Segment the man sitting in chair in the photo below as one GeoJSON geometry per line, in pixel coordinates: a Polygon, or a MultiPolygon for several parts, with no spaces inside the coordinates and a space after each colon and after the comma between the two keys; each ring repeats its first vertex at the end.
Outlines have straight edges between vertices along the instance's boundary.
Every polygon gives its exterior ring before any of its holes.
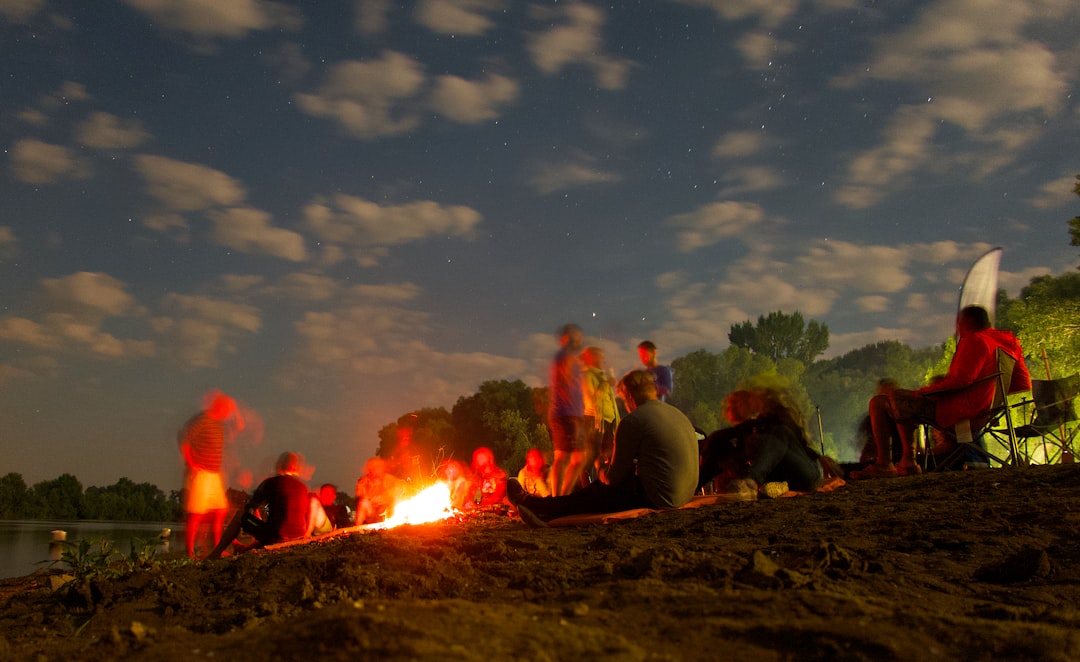
{"type": "Polygon", "coordinates": [[[920,473],[921,469],[915,460],[914,427],[922,422],[929,422],[942,429],[950,429],[959,422],[986,412],[993,401],[996,384],[989,377],[997,373],[997,350],[1001,349],[1015,360],[1009,391],[1013,393],[1031,389],[1030,378],[1019,342],[1011,332],[992,328],[987,311],[980,306],[967,306],[960,311],[957,320],[957,347],[945,379],[915,391],[899,389],[874,396],[869,402],[869,415],[874,438],[878,446],[877,461],[860,472],[852,472],[852,478],[875,478],[920,473]],[[896,465],[891,460],[890,447],[894,434],[901,442],[902,456],[896,465]],[[934,397],[933,393],[952,390],[934,397]]]}

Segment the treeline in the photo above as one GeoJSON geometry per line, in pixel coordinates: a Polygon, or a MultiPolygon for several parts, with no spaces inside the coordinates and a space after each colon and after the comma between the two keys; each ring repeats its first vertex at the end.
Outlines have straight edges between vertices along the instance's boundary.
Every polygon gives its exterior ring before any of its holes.
{"type": "MultiPolygon", "coordinates": [[[[876,342],[830,359],[817,358],[828,349],[829,331],[827,325],[804,320],[801,314],[778,311],[730,327],[728,348],[718,353],[700,349],[671,361],[676,383],[670,402],[682,410],[702,431],[710,432],[722,426],[721,401],[726,394],[745,385],[776,385],[788,388],[801,408],[808,432],[825,453],[842,461],[856,460],[865,440],[858,436],[859,424],[867,413],[867,404],[880,378],[891,377],[906,389],[924,386],[932,375],[945,373],[955,347],[951,337],[937,345],[917,349],[897,341],[876,342]]],[[[389,459],[396,450],[401,427],[410,428],[412,451],[432,473],[441,460],[452,457],[467,463],[475,447],[491,447],[500,466],[512,473],[520,469],[530,446],[550,450],[550,441],[545,424],[548,389],[528,387],[523,381],[484,381],[475,394],[460,397],[452,409],[428,408],[409,413],[380,429],[377,454],[389,459]]],[[[1080,273],[1071,272],[1058,276],[1038,276],[1014,299],[999,291],[996,326],[1016,333],[1025,349],[1025,357],[1033,378],[1060,377],[1080,371],[1080,273]]]]}
{"type": "Polygon", "coordinates": [[[148,483],[137,483],[122,477],[113,485],[106,487],[89,487],[85,489],[76,477],[66,473],[55,479],[43,481],[28,487],[20,473],[9,473],[0,478],[0,519],[99,520],[172,522],[182,519],[180,492],[174,491],[167,496],[157,487],[148,483]]]}

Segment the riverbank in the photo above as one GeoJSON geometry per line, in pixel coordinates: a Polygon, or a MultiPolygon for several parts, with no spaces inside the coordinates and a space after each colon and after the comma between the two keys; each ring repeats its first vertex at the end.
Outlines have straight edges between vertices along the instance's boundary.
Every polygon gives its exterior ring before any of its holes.
{"type": "Polygon", "coordinates": [[[853,483],[832,493],[725,505],[654,515],[615,524],[559,529],[530,529],[514,517],[498,515],[363,534],[196,564],[161,563],[123,579],[102,581],[94,587],[91,608],[51,591],[47,574],[7,581],[0,586],[0,659],[176,659],[447,659],[764,660],[787,659],[1079,659],[1080,650],[1080,465],[947,473],[853,483]]]}

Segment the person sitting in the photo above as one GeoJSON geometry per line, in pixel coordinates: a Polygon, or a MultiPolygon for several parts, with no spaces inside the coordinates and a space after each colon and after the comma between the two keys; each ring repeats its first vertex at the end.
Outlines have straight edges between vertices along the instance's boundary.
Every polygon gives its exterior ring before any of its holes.
{"type": "Polygon", "coordinates": [[[743,389],[730,393],[724,400],[724,414],[732,426],[713,433],[704,440],[698,487],[703,487],[715,481],[723,491],[744,493],[755,498],[761,488],[770,483],[786,483],[789,490],[810,491],[821,485],[823,474],[819,456],[812,448],[796,408],[788,403],[786,394],[774,389],[743,389]]]}
{"type": "Polygon", "coordinates": [[[901,389],[872,397],[869,404],[869,413],[875,441],[878,447],[876,462],[859,472],[851,472],[851,478],[875,478],[920,473],[921,469],[915,460],[914,427],[922,422],[932,422],[936,428],[949,429],[961,421],[983,414],[993,402],[996,385],[989,378],[998,371],[997,350],[1001,349],[1015,360],[1009,393],[1029,390],[1031,386],[1030,376],[1024,363],[1022,348],[1013,333],[992,328],[986,309],[979,306],[967,306],[959,312],[956,325],[957,333],[956,350],[944,379],[915,391],[901,389]],[[891,460],[889,448],[893,434],[900,438],[902,455],[897,464],[891,460]]]}
{"type": "Polygon", "coordinates": [[[472,507],[474,494],[469,494],[470,483],[466,469],[462,463],[453,459],[446,459],[437,470],[437,475],[446,485],[450,494],[450,501],[452,509],[458,511],[464,511],[472,507]]]}
{"type": "Polygon", "coordinates": [[[476,495],[476,506],[482,508],[492,506],[503,503],[506,494],[507,476],[506,472],[495,463],[494,454],[489,448],[481,447],[476,449],[473,454],[471,467],[472,483],[470,487],[470,493],[476,495]]]}
{"type": "Polygon", "coordinates": [[[309,495],[310,505],[306,537],[316,536],[328,533],[338,527],[337,521],[348,521],[338,519],[342,517],[341,508],[333,503],[337,497],[336,485],[328,484],[323,484],[318,491],[309,495]]]}
{"type": "Polygon", "coordinates": [[[509,481],[507,492],[508,498],[524,521],[533,526],[545,526],[547,521],[572,514],[593,513],[606,513],[639,508],[674,509],[686,504],[693,496],[698,480],[698,449],[697,434],[691,421],[678,409],[658,399],[654,377],[646,370],[636,370],[627,374],[619,383],[619,391],[630,414],[621,422],[616,434],[614,453],[610,467],[600,473],[600,480],[568,495],[547,497],[531,496],[517,480],[509,481]]]}
{"type": "MultiPolygon", "coordinates": [[[[875,463],[877,455],[877,445],[874,438],[869,415],[867,415],[860,421],[857,432],[857,438],[863,442],[858,462],[863,466],[875,463]]],[[[887,394],[899,388],[899,384],[894,379],[886,377],[878,380],[874,394],[887,394]]],[[[893,435],[892,452],[893,462],[898,462],[902,454],[898,437],[893,435]]]]}
{"type": "Polygon", "coordinates": [[[295,452],[285,452],[279,456],[276,466],[276,475],[261,482],[244,506],[240,529],[255,538],[255,542],[246,546],[234,545],[234,549],[238,552],[305,537],[308,529],[309,499],[308,487],[298,476],[301,469],[301,460],[295,452]],[[261,511],[264,507],[267,513],[264,518],[261,511]]]}
{"type": "Polygon", "coordinates": [[[355,524],[360,525],[381,522],[391,512],[396,501],[404,495],[406,485],[404,481],[389,473],[386,460],[377,456],[369,459],[365,464],[365,473],[357,480],[355,493],[357,502],[355,524]]]}
{"type": "Polygon", "coordinates": [[[526,455],[526,464],[518,473],[517,480],[528,493],[534,496],[544,497],[551,496],[551,490],[549,484],[549,471],[542,453],[538,448],[531,448],[526,455]]]}

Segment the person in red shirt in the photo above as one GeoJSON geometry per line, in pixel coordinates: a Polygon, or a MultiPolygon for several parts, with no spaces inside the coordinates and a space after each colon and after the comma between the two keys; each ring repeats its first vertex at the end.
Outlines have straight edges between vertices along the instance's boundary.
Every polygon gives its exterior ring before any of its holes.
{"type": "Polygon", "coordinates": [[[1024,362],[1022,348],[1013,333],[992,328],[987,311],[980,306],[967,306],[960,311],[957,321],[957,347],[946,376],[941,380],[915,391],[900,389],[874,396],[869,402],[869,415],[874,438],[878,447],[876,463],[859,472],[852,472],[852,478],[873,478],[920,473],[920,468],[914,458],[914,427],[921,421],[933,421],[936,427],[948,429],[965,419],[974,417],[986,411],[993,401],[995,382],[991,380],[975,385],[980,380],[998,372],[996,350],[1001,349],[1015,360],[1009,391],[1013,393],[1029,390],[1031,386],[1030,376],[1024,362]],[[902,456],[897,465],[892,462],[890,447],[893,433],[901,440],[902,456]],[[927,397],[934,392],[963,389],[934,397],[927,397]]]}

